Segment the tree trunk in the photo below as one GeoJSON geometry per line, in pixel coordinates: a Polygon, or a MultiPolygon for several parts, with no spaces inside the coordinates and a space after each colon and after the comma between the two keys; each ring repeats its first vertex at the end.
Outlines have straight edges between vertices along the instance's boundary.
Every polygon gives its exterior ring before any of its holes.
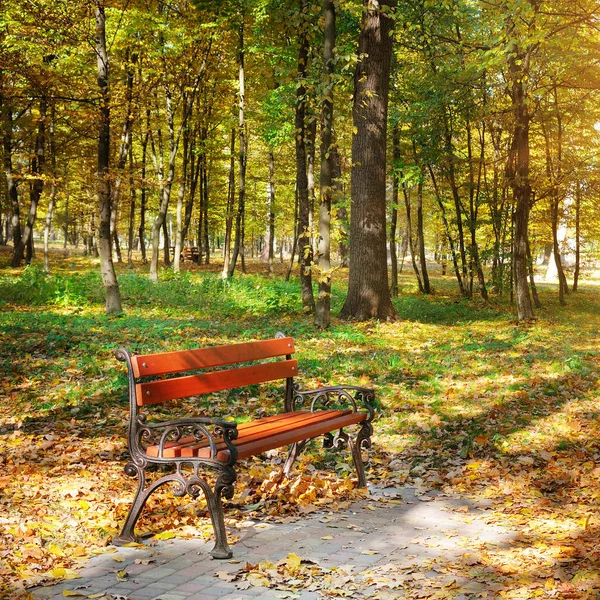
{"type": "Polygon", "coordinates": [[[527,246],[527,256],[529,275],[530,286],[534,304],[536,308],[541,308],[541,303],[537,291],[535,280],[535,275],[533,266],[533,262],[531,250],[529,241],[528,239],[527,246]]]}
{"type": "Polygon", "coordinates": [[[269,169],[267,199],[267,230],[263,255],[268,265],[268,273],[272,278],[274,275],[274,248],[275,226],[275,168],[273,147],[269,147],[268,158],[269,169]]]}
{"type": "Polygon", "coordinates": [[[19,204],[17,182],[13,170],[12,158],[13,150],[13,120],[12,107],[7,103],[3,102],[0,106],[3,110],[3,159],[7,189],[8,198],[12,212],[11,223],[13,242],[13,251],[20,245],[22,236],[20,217],[20,208],[19,204]]]}
{"type": "Polygon", "coordinates": [[[128,229],[127,260],[129,268],[133,266],[133,258],[132,260],[134,242],[135,230],[136,195],[136,188],[134,178],[133,144],[129,144],[129,177],[130,199],[129,224],[128,229]]]}
{"type": "MultiPolygon", "coordinates": [[[[204,225],[203,230],[203,243],[205,251],[204,256],[205,257],[204,264],[210,264],[210,243],[208,213],[209,194],[208,175],[208,161],[204,160],[202,164],[202,170],[201,174],[202,180],[202,186],[201,190],[203,195],[203,221],[204,225]]],[[[200,256],[199,261],[200,263],[200,256]]]]}
{"type": "Polygon", "coordinates": [[[44,235],[44,268],[46,273],[50,273],[49,262],[49,240],[57,192],[56,148],[55,137],[55,102],[53,97],[51,103],[49,129],[49,140],[51,171],[51,186],[49,202],[45,220],[44,235]]]}
{"type": "Polygon", "coordinates": [[[143,264],[147,263],[145,231],[146,218],[147,200],[146,170],[147,164],[147,150],[150,133],[150,111],[148,108],[146,115],[146,132],[143,139],[142,146],[141,175],[142,180],[140,206],[140,223],[138,232],[140,243],[140,250],[143,264]]]}
{"type": "Polygon", "coordinates": [[[235,148],[236,132],[234,126],[231,131],[230,152],[230,164],[228,184],[227,206],[225,224],[225,233],[223,245],[223,267],[221,276],[224,280],[228,276],[231,253],[231,238],[234,212],[235,194],[235,148]]]}
{"type": "Polygon", "coordinates": [[[425,244],[424,235],[423,201],[423,181],[420,179],[417,185],[417,239],[419,254],[419,259],[423,284],[423,292],[430,295],[431,289],[426,262],[425,244]]]}
{"type": "Polygon", "coordinates": [[[413,232],[410,196],[406,182],[402,182],[403,195],[404,199],[407,223],[407,237],[411,255],[411,260],[414,272],[417,279],[419,290],[421,293],[425,293],[425,290],[417,262],[417,250],[415,246],[413,232]]]}
{"type": "Polygon", "coordinates": [[[532,194],[529,176],[530,162],[530,153],[529,136],[530,126],[529,101],[526,92],[526,84],[531,56],[529,51],[509,56],[510,91],[513,103],[514,125],[513,137],[507,164],[507,178],[512,188],[514,200],[513,277],[514,275],[513,287],[516,300],[518,321],[528,321],[534,318],[533,308],[529,291],[527,259],[528,228],[532,194]]]}
{"type": "Polygon", "coordinates": [[[299,9],[302,19],[299,34],[298,61],[298,79],[295,112],[296,185],[298,197],[298,228],[297,232],[298,246],[298,260],[300,268],[301,294],[303,309],[304,313],[314,313],[315,304],[312,286],[312,275],[311,271],[313,256],[310,229],[310,202],[308,186],[307,145],[308,132],[306,125],[306,97],[307,91],[305,83],[309,53],[307,6],[307,0],[299,0],[299,9]]]}
{"type": "Polygon", "coordinates": [[[96,0],[95,12],[96,22],[96,32],[97,78],[101,99],[99,122],[98,151],[98,198],[100,206],[100,217],[98,239],[98,248],[100,255],[101,270],[106,296],[106,310],[108,314],[122,312],[121,297],[112,259],[110,227],[111,209],[111,198],[109,174],[110,140],[110,108],[109,85],[109,66],[106,45],[105,22],[105,13],[103,0],[96,0]]]}
{"type": "Polygon", "coordinates": [[[366,0],[358,48],[358,60],[354,83],[353,126],[351,194],[350,253],[350,264],[348,294],[340,316],[347,319],[366,320],[371,318],[390,319],[395,317],[388,284],[386,233],[386,142],[388,97],[392,48],[392,36],[393,20],[382,8],[393,8],[396,0],[366,0]]]}
{"type": "Polygon", "coordinates": [[[580,229],[581,201],[581,186],[580,182],[577,182],[575,196],[575,268],[574,270],[572,292],[576,292],[578,288],[578,284],[580,272],[580,252],[581,248],[580,229]]]}
{"type": "Polygon", "coordinates": [[[321,121],[321,141],[320,156],[321,160],[320,183],[319,238],[317,248],[319,281],[315,317],[315,325],[320,328],[327,328],[330,324],[331,287],[331,251],[330,230],[333,187],[334,155],[332,151],[333,141],[334,107],[333,102],[334,86],[333,82],[334,68],[334,51],[336,36],[336,17],[334,0],[324,0],[325,22],[324,26],[323,59],[325,71],[321,121]]]}
{"type": "Polygon", "coordinates": [[[392,298],[397,297],[399,293],[398,278],[397,244],[397,229],[399,198],[399,179],[396,170],[399,166],[400,156],[400,136],[399,123],[396,123],[393,128],[392,141],[393,152],[392,163],[392,200],[390,230],[390,234],[389,249],[391,265],[391,276],[390,293],[392,298]]]}
{"type": "Polygon", "coordinates": [[[31,162],[31,173],[34,181],[30,184],[30,206],[20,242],[14,249],[11,264],[12,268],[20,266],[27,250],[26,262],[29,264],[33,253],[33,228],[35,223],[39,202],[43,191],[44,183],[42,176],[44,170],[45,158],[46,127],[47,109],[47,98],[43,95],[40,99],[38,130],[35,143],[35,152],[31,162]]]}
{"type": "Polygon", "coordinates": [[[227,278],[232,278],[235,271],[236,264],[240,251],[243,247],[243,225],[245,204],[247,153],[248,145],[245,118],[245,65],[244,16],[243,13],[240,17],[238,49],[239,91],[238,132],[240,143],[238,155],[238,204],[236,216],[236,236],[230,264],[227,274],[227,278]]]}
{"type": "MultiPolygon", "coordinates": [[[[176,222],[175,245],[173,261],[173,269],[176,274],[180,271],[180,263],[182,248],[184,242],[183,237],[183,212],[184,208],[183,204],[186,191],[187,177],[190,153],[190,132],[189,123],[186,123],[183,133],[183,147],[182,170],[179,188],[177,197],[176,212],[176,222]]],[[[191,101],[184,95],[184,104],[191,101]]],[[[186,105],[185,111],[187,114],[188,110],[186,105]]]]}

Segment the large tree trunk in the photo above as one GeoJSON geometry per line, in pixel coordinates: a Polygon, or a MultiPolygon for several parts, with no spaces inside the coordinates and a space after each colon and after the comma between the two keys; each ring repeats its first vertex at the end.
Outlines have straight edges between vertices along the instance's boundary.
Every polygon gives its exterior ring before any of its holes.
{"type": "Polygon", "coordinates": [[[334,86],[333,82],[334,68],[334,51],[336,35],[336,17],[334,0],[324,0],[325,22],[324,27],[323,60],[325,69],[321,123],[321,142],[320,155],[321,159],[320,182],[319,238],[317,248],[319,281],[315,317],[315,326],[326,329],[330,324],[331,286],[331,247],[330,234],[331,212],[333,189],[334,153],[332,152],[334,107],[333,102],[334,86]]]}
{"type": "Polygon", "coordinates": [[[98,82],[101,98],[99,121],[98,152],[98,197],[100,208],[100,218],[98,238],[98,248],[100,256],[101,271],[106,295],[106,310],[108,314],[122,312],[121,297],[112,259],[110,223],[111,217],[111,198],[109,174],[110,140],[110,108],[109,85],[109,66],[106,45],[105,22],[105,13],[103,0],[96,0],[95,14],[96,18],[96,46],[98,82]]]}
{"type": "Polygon", "coordinates": [[[350,264],[348,294],[340,316],[347,319],[366,320],[371,318],[390,319],[395,317],[388,284],[386,236],[386,143],[388,98],[392,44],[393,19],[382,8],[389,9],[395,5],[395,0],[366,0],[358,48],[359,59],[355,73],[353,115],[354,133],[352,146],[351,211],[350,236],[350,264]]]}
{"type": "Polygon", "coordinates": [[[513,137],[507,163],[507,177],[513,190],[514,202],[513,274],[514,279],[513,284],[519,321],[529,321],[535,317],[529,291],[527,258],[528,228],[532,194],[529,176],[530,160],[529,134],[530,128],[529,99],[526,93],[527,78],[530,64],[531,55],[530,51],[516,53],[509,58],[510,91],[513,105],[514,125],[513,137]]]}
{"type": "Polygon", "coordinates": [[[308,186],[307,155],[307,143],[308,131],[306,125],[306,98],[307,90],[305,84],[309,51],[307,12],[307,0],[299,0],[299,9],[302,19],[299,34],[298,61],[298,79],[295,114],[296,185],[298,198],[298,223],[297,228],[298,250],[298,260],[300,268],[301,294],[303,311],[307,313],[313,313],[315,309],[315,304],[312,286],[312,249],[310,229],[310,202],[308,186]]]}

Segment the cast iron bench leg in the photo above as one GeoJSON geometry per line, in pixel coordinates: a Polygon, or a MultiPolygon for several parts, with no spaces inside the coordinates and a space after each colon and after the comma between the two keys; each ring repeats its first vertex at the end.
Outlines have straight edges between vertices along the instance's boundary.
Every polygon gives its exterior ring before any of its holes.
{"type": "Polygon", "coordinates": [[[304,441],[294,443],[291,447],[286,461],[283,470],[283,474],[288,477],[294,463],[308,442],[310,440],[302,440],[304,441]]]}
{"type": "Polygon", "coordinates": [[[112,539],[113,544],[119,546],[138,541],[135,531],[135,525],[149,497],[155,489],[163,485],[172,481],[179,481],[174,474],[165,476],[157,480],[146,488],[146,481],[145,472],[143,468],[137,466],[132,463],[128,463],[125,468],[126,475],[138,477],[138,485],[137,492],[120,535],[112,539]]]}
{"type": "Polygon", "coordinates": [[[215,544],[210,553],[215,559],[227,559],[231,558],[233,554],[227,542],[227,532],[225,527],[222,498],[231,499],[234,492],[234,483],[236,479],[236,474],[233,467],[226,467],[218,476],[213,490],[207,487],[204,491],[215,536],[215,544]]]}

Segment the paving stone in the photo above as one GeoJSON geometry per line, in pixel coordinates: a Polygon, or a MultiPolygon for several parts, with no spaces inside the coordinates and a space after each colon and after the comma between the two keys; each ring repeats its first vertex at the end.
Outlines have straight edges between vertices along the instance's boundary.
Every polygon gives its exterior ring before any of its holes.
{"type": "MultiPolygon", "coordinates": [[[[214,543],[202,539],[157,541],[144,548],[119,548],[118,555],[125,558],[123,562],[115,562],[113,553],[96,556],[79,572],[84,578],[32,590],[34,600],[64,600],[63,590],[73,590],[83,583],[87,595],[104,592],[126,595],[135,600],[272,600],[280,597],[283,592],[257,587],[239,591],[235,586],[214,576],[219,571],[231,572],[239,570],[247,562],[254,564],[268,560],[276,563],[292,552],[306,558],[310,558],[323,568],[353,567],[360,585],[360,571],[391,565],[395,569],[409,566],[427,571],[431,560],[440,557],[458,557],[466,552],[459,540],[474,537],[494,545],[508,544],[514,534],[500,527],[486,524],[484,511],[466,499],[438,495],[427,502],[421,501],[410,488],[381,490],[371,487],[373,497],[352,505],[351,509],[340,513],[315,513],[292,523],[245,524],[233,532],[241,538],[232,546],[236,562],[213,560],[208,554],[214,543]],[[451,509],[468,505],[470,523],[466,523],[451,509]],[[391,505],[377,501],[377,497],[401,498],[404,503],[391,505]],[[115,573],[124,569],[130,576],[126,582],[116,582],[115,573]],[[368,504],[376,507],[375,511],[363,509],[368,504]],[[457,534],[449,536],[447,530],[455,530],[457,534]]],[[[377,590],[362,585],[356,599],[391,600],[408,598],[402,591],[377,590]]],[[[301,592],[297,600],[317,600],[320,596],[315,592],[301,592]]],[[[441,575],[431,574],[443,581],[441,575]]]]}

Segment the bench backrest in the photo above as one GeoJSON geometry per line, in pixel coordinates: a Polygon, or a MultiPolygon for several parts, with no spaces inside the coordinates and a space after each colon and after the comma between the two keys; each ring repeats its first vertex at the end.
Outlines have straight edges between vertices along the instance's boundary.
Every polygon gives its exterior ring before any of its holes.
{"type": "Polygon", "coordinates": [[[292,378],[298,373],[297,361],[290,357],[294,352],[293,338],[283,337],[268,340],[197,349],[154,354],[131,356],[131,369],[134,380],[173,375],[178,376],[156,380],[144,381],[135,383],[135,394],[137,406],[157,404],[170,400],[220,391],[280,379],[288,379],[287,388],[291,391],[292,378]],[[254,363],[231,368],[220,368],[242,363],[254,363]],[[260,362],[273,358],[282,358],[276,361],[260,362]],[[189,371],[195,373],[186,375],[189,371]]]}

